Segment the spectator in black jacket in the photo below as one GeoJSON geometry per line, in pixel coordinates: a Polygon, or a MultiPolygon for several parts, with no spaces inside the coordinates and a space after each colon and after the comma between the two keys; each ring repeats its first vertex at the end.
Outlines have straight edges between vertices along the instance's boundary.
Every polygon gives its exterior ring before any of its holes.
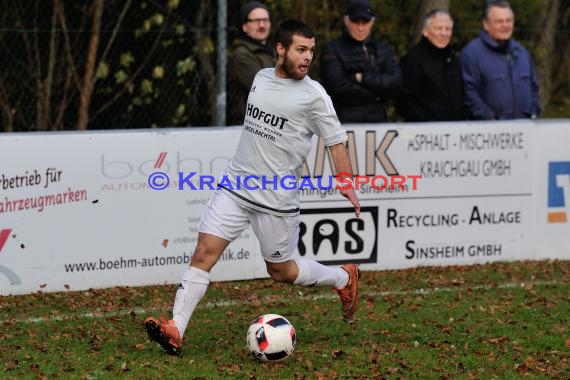
{"type": "Polygon", "coordinates": [[[330,42],[323,47],[321,59],[321,80],[323,85],[332,99],[340,121],[344,123],[374,123],[387,121],[386,107],[388,99],[396,96],[401,87],[402,74],[392,49],[387,43],[372,39],[372,28],[374,24],[373,11],[369,0],[352,0],[349,4],[344,19],[345,28],[341,37],[330,42]]]}
{"type": "Polygon", "coordinates": [[[421,40],[406,55],[401,62],[404,86],[397,107],[398,112],[408,122],[466,120],[466,115],[463,103],[463,82],[460,62],[451,44],[453,21],[448,11],[441,9],[434,9],[427,14],[424,21],[421,40]]]}

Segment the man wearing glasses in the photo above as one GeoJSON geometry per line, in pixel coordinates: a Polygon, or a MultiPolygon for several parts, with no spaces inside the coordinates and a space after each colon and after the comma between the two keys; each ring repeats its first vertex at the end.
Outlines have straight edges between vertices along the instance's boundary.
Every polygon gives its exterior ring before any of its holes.
{"type": "Polygon", "coordinates": [[[273,67],[275,62],[275,51],[267,42],[271,31],[271,21],[268,8],[264,3],[253,1],[242,6],[240,10],[241,35],[229,62],[228,101],[228,125],[243,125],[247,100],[255,74],[262,68],[273,67]]]}

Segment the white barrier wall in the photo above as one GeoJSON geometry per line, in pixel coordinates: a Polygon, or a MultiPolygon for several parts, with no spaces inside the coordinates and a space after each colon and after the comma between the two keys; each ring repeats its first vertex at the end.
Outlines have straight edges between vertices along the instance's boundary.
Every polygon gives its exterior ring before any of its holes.
{"type": "MultiPolygon", "coordinates": [[[[405,191],[379,192],[368,186],[360,190],[360,199],[366,210],[365,215],[374,215],[375,223],[364,223],[364,229],[355,233],[371,246],[369,262],[373,268],[401,268],[424,265],[467,264],[487,261],[528,259],[533,257],[531,229],[532,221],[532,180],[529,175],[533,160],[533,124],[514,123],[495,126],[487,124],[403,126],[399,125],[379,128],[361,127],[353,129],[358,153],[358,172],[364,174],[367,162],[375,162],[375,174],[392,170],[402,175],[421,175],[415,191],[409,183],[405,191]],[[386,136],[394,137],[383,158],[389,158],[392,168],[384,168],[376,155],[386,136]]],[[[347,207],[337,196],[307,200],[303,207],[310,210],[321,210],[333,207],[347,207]]],[[[348,261],[350,257],[341,247],[338,254],[348,261]]],[[[321,250],[332,257],[330,245],[321,250]]],[[[345,240],[355,245],[353,237],[345,236],[345,240]]],[[[320,249],[316,257],[321,255],[320,249]]]]}
{"type": "MultiPolygon", "coordinates": [[[[375,187],[364,183],[358,191],[363,208],[361,218],[355,218],[348,202],[333,190],[302,189],[302,220],[299,253],[328,264],[359,262],[365,270],[406,268],[422,265],[470,264],[493,261],[553,258],[570,259],[569,208],[570,184],[570,121],[518,122],[509,123],[395,124],[349,126],[349,148],[355,173],[375,180],[375,187]],[[384,179],[405,178],[404,187],[380,189],[384,179]]],[[[176,283],[190,259],[197,236],[198,221],[212,190],[191,190],[186,182],[179,191],[178,173],[217,177],[232,155],[242,128],[187,129],[75,133],[33,133],[0,135],[0,294],[19,294],[37,291],[81,290],[96,287],[176,283]],[[167,189],[151,190],[147,181],[151,172],[165,172],[171,181],[167,189]]],[[[230,246],[212,272],[213,281],[248,279],[267,276],[255,237],[249,229],[230,246]]],[[[326,152],[316,138],[304,174],[326,178],[332,174],[326,152]]]]}
{"type": "Polygon", "coordinates": [[[533,229],[533,243],[536,257],[540,259],[553,258],[559,258],[570,259],[570,122],[550,122],[546,121],[540,123],[535,130],[536,136],[536,156],[534,164],[533,199],[534,224],[533,229]]]}

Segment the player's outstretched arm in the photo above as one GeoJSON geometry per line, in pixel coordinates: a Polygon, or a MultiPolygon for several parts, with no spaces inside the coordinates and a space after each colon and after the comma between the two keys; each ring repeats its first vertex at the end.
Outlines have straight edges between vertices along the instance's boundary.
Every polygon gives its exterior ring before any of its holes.
{"type": "MultiPolygon", "coordinates": [[[[335,174],[342,173],[348,174],[352,173],[352,169],[349,158],[347,150],[344,143],[340,143],[333,145],[329,146],[336,172],[335,174]]],[[[358,217],[360,214],[360,204],[357,196],[353,186],[344,186],[340,189],[341,195],[348,199],[354,207],[355,211],[355,215],[358,217]]]]}

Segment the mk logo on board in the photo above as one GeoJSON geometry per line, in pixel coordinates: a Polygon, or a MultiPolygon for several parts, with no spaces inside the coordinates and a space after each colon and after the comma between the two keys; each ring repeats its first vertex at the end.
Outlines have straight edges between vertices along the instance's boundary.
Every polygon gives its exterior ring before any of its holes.
{"type": "Polygon", "coordinates": [[[549,162],[548,181],[548,204],[547,223],[567,223],[569,219],[570,207],[570,164],[569,160],[564,162],[549,162]]]}

